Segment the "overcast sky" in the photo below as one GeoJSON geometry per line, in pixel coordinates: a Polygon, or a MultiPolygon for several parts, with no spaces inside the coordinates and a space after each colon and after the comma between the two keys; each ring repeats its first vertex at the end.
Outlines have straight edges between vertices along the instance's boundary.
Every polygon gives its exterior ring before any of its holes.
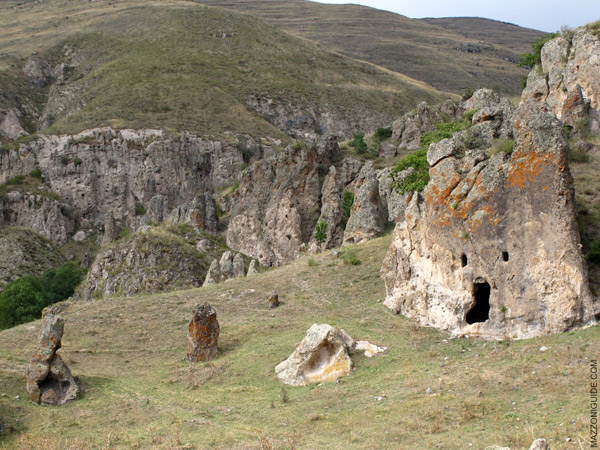
{"type": "Polygon", "coordinates": [[[483,17],[512,23],[522,26],[548,32],[557,31],[564,25],[574,28],[593,21],[600,20],[600,0],[472,0],[369,0],[363,1],[329,0],[319,2],[340,4],[351,3],[365,5],[380,9],[391,11],[413,18],[434,17],[483,17]]]}

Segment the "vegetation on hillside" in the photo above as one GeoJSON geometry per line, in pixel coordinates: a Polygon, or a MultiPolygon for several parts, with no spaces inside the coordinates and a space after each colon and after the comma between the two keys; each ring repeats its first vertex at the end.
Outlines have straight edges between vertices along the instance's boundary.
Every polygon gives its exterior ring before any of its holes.
{"type": "Polygon", "coordinates": [[[536,39],[535,43],[532,44],[532,52],[528,53],[522,54],[519,61],[519,66],[527,68],[532,68],[537,65],[541,65],[541,51],[544,44],[560,35],[560,33],[556,32],[554,33],[550,33],[536,39]]]}

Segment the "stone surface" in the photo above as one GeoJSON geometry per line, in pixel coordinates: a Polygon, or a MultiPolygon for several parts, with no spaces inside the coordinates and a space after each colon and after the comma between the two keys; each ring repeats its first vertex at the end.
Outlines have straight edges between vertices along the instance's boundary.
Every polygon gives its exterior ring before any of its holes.
{"type": "Polygon", "coordinates": [[[246,275],[245,270],[245,263],[243,258],[241,254],[237,253],[236,253],[233,258],[232,278],[241,278],[245,276],[246,275]]]}
{"type": "Polygon", "coordinates": [[[432,107],[423,102],[418,105],[415,111],[410,112],[406,114],[392,124],[392,139],[396,141],[400,141],[399,148],[406,148],[410,150],[418,149],[420,143],[420,139],[423,134],[434,129],[435,124],[443,120],[443,114],[447,117],[454,118],[458,107],[451,102],[447,102],[439,108],[432,107]]]}
{"type": "Polygon", "coordinates": [[[117,240],[119,235],[119,228],[116,223],[114,216],[110,213],[107,217],[104,223],[104,233],[101,242],[103,246],[107,245],[117,240]]]}
{"type": "Polygon", "coordinates": [[[235,278],[240,278],[245,276],[245,263],[242,255],[228,250],[224,252],[219,260],[213,260],[207,273],[203,286],[219,283],[235,278]]]}
{"type": "Polygon", "coordinates": [[[355,195],[354,201],[349,219],[344,232],[343,245],[357,243],[382,235],[387,217],[387,212],[383,204],[379,195],[379,182],[377,178],[377,174],[373,167],[372,162],[368,161],[362,168],[356,184],[357,193],[355,195]]]}
{"type": "Polygon", "coordinates": [[[277,291],[272,291],[269,295],[267,299],[267,304],[270,309],[276,308],[280,305],[279,298],[277,291]]]}
{"type": "Polygon", "coordinates": [[[61,405],[68,401],[76,399],[79,395],[80,389],[75,379],[67,366],[56,352],[60,349],[64,326],[64,321],[53,308],[46,308],[43,313],[42,324],[42,330],[27,370],[27,392],[32,402],[50,405],[61,405]]]}
{"type": "Polygon", "coordinates": [[[385,305],[421,323],[454,332],[499,339],[510,338],[525,338],[564,331],[594,322],[594,302],[587,283],[586,266],[579,247],[573,187],[568,165],[568,144],[560,122],[550,114],[540,111],[538,106],[527,103],[521,105],[515,121],[515,148],[512,155],[498,154],[488,159],[480,150],[467,151],[464,157],[448,156],[430,168],[431,181],[422,194],[414,194],[405,212],[405,220],[396,226],[392,243],[384,260],[382,272],[387,294],[385,305]]]}
{"type": "Polygon", "coordinates": [[[338,329],[326,324],[314,324],[309,329],[305,337],[287,360],[279,364],[275,369],[277,376],[283,383],[294,386],[303,386],[309,383],[316,383],[334,381],[340,377],[350,375],[352,368],[352,362],[345,341],[345,337],[338,329]]]}
{"type": "Polygon", "coordinates": [[[258,262],[254,259],[253,258],[250,262],[247,273],[247,277],[248,276],[260,273],[259,272],[257,268],[258,262]]]}
{"type": "Polygon", "coordinates": [[[182,205],[174,209],[167,219],[167,223],[177,224],[184,223],[192,225],[196,231],[216,231],[218,227],[217,208],[215,200],[211,192],[207,192],[198,195],[190,202],[182,205]]]}
{"type": "Polygon", "coordinates": [[[359,351],[363,351],[365,356],[371,358],[377,354],[385,352],[388,347],[380,347],[367,341],[357,341],[354,349],[359,351]]]}
{"type": "Polygon", "coordinates": [[[389,142],[385,141],[379,144],[378,155],[378,157],[385,159],[390,159],[395,157],[398,149],[397,146],[389,142]]]}
{"type": "Polygon", "coordinates": [[[549,445],[545,439],[536,439],[531,445],[529,449],[530,450],[550,450],[550,446],[549,445]]]}
{"type": "Polygon", "coordinates": [[[4,115],[0,120],[0,136],[2,135],[6,136],[9,140],[15,140],[21,136],[29,134],[22,128],[18,117],[14,110],[10,108],[4,115]]]}
{"type": "Polygon", "coordinates": [[[600,40],[584,27],[575,30],[571,40],[566,36],[560,36],[546,43],[542,49],[541,56],[542,65],[541,71],[532,70],[529,75],[526,86],[522,95],[522,102],[536,102],[542,108],[547,108],[551,111],[568,126],[572,127],[575,133],[582,127],[592,131],[600,132],[600,40]]]}
{"type": "Polygon", "coordinates": [[[187,360],[191,362],[207,361],[218,357],[218,339],[220,328],[217,318],[217,314],[213,307],[207,303],[196,305],[193,311],[193,317],[189,323],[187,360]]]}

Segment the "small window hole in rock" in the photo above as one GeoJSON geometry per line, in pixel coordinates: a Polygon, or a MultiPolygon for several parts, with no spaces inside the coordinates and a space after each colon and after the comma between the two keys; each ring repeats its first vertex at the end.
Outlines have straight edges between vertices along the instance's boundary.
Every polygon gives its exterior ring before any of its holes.
{"type": "Polygon", "coordinates": [[[468,263],[468,259],[466,254],[462,254],[461,257],[461,265],[462,267],[466,267],[468,263]]]}
{"type": "Polygon", "coordinates": [[[508,262],[509,260],[509,253],[507,251],[503,251],[502,254],[502,258],[504,262],[508,262]]]}

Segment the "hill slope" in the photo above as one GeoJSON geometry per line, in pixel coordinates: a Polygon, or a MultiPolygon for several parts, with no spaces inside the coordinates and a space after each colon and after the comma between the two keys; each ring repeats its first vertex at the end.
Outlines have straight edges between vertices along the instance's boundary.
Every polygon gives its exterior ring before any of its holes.
{"type": "Polygon", "coordinates": [[[51,0],[11,8],[0,16],[0,51],[7,77],[2,87],[10,93],[19,87],[19,91],[4,99],[4,108],[17,106],[26,111],[27,101],[22,98],[25,87],[13,83],[20,65],[27,66],[25,58],[34,53],[27,67],[31,81],[39,83],[48,96],[47,102],[34,101],[40,110],[39,126],[49,132],[76,132],[86,128],[109,125],[116,128],[158,127],[175,130],[184,129],[205,134],[244,133],[259,136],[284,137],[282,131],[331,132],[347,136],[360,129],[368,130],[386,124],[421,101],[438,102],[444,96],[423,83],[320,48],[315,44],[292,36],[249,16],[184,1],[154,2],[127,1],[116,4],[106,0],[99,0],[92,3],[80,1],[65,3],[51,0]]]}
{"type": "Polygon", "coordinates": [[[127,449],[218,448],[222,449],[297,448],[431,449],[439,446],[447,449],[484,448],[493,444],[526,450],[534,438],[545,437],[553,449],[572,448],[574,443],[564,443],[567,437],[584,447],[589,431],[589,413],[582,407],[590,399],[582,385],[589,373],[589,360],[598,356],[595,344],[600,337],[600,327],[528,340],[496,343],[464,338],[453,339],[434,329],[416,327],[410,320],[391,314],[380,302],[385,294],[379,275],[382,257],[391,240],[388,236],[342,250],[348,257],[336,258],[332,253],[300,258],[289,265],[247,278],[185,292],[67,304],[62,314],[66,323],[61,356],[86,386],[85,398],[58,408],[39,407],[27,401],[23,373],[40,328],[40,321],[0,332],[0,394],[0,417],[17,431],[2,437],[7,448],[102,448],[127,449]],[[389,347],[386,354],[371,359],[356,354],[353,374],[335,383],[284,389],[274,374],[274,366],[288,357],[312,323],[328,323],[345,329],[351,336],[389,347]],[[194,304],[208,300],[216,308],[221,328],[219,358],[209,363],[185,363],[187,328],[194,304]],[[274,310],[267,310],[266,295],[275,288],[284,304],[274,310]],[[362,264],[343,265],[352,256],[362,264]]]}
{"type": "Polygon", "coordinates": [[[228,0],[224,1],[208,0],[197,0],[201,3],[250,13],[293,34],[307,38],[354,58],[361,59],[426,82],[444,91],[459,92],[468,86],[475,88],[487,87],[512,96],[521,94],[521,77],[527,75],[527,71],[516,65],[519,54],[530,51],[530,45],[543,33],[484,19],[469,19],[465,21],[443,21],[439,23],[413,19],[397,14],[358,5],[330,5],[301,0],[228,0]],[[472,32],[473,24],[478,31],[483,25],[492,29],[493,33],[472,32]]]}

